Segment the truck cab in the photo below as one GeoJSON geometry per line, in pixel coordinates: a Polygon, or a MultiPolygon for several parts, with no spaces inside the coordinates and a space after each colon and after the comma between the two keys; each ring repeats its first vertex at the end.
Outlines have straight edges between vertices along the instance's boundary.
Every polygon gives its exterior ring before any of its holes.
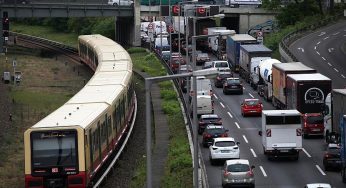
{"type": "Polygon", "coordinates": [[[319,113],[307,113],[302,115],[302,123],[303,137],[306,138],[311,135],[316,135],[323,136],[324,134],[324,118],[323,114],[319,113]]]}

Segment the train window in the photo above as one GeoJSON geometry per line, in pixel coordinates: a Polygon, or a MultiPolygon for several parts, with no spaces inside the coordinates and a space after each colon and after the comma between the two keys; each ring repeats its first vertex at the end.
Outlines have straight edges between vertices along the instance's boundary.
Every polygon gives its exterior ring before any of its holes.
{"type": "Polygon", "coordinates": [[[77,160],[77,132],[74,130],[66,130],[62,131],[56,131],[34,132],[31,133],[32,149],[32,164],[34,168],[39,168],[51,166],[74,166],[78,165],[77,160]]]}
{"type": "Polygon", "coordinates": [[[108,123],[107,122],[109,132],[108,136],[110,136],[111,135],[113,131],[112,132],[112,127],[111,116],[108,116],[108,121],[107,119],[108,123]]]}
{"type": "Polygon", "coordinates": [[[106,129],[105,122],[104,120],[101,124],[101,143],[103,144],[105,142],[106,138],[107,130],[106,129]]]}
{"type": "Polygon", "coordinates": [[[95,60],[96,68],[98,65],[98,57],[96,55],[95,60]]]}
{"type": "Polygon", "coordinates": [[[114,107],[113,118],[113,130],[115,130],[115,134],[117,132],[116,129],[116,109],[115,111],[116,107],[114,107]]]}

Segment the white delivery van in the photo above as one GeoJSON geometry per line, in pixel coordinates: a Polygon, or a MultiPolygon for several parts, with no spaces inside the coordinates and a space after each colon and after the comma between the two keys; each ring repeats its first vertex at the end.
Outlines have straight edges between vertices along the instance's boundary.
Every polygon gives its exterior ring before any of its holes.
{"type": "Polygon", "coordinates": [[[162,21],[154,21],[153,23],[152,21],[154,28],[154,34],[155,36],[159,34],[160,33],[167,33],[167,29],[166,22],[162,21]]]}
{"type": "MultiPolygon", "coordinates": [[[[214,112],[213,101],[210,95],[197,95],[197,116],[199,116],[205,114],[213,114],[214,112]]],[[[194,109],[193,108],[193,103],[191,103],[191,109],[194,109]]],[[[192,114],[192,110],[191,111],[192,114]]]]}
{"type": "Polygon", "coordinates": [[[168,39],[164,37],[163,36],[161,41],[161,38],[155,38],[155,46],[154,46],[156,50],[157,47],[161,47],[161,43],[162,41],[162,46],[169,46],[168,41],[168,39]]]}

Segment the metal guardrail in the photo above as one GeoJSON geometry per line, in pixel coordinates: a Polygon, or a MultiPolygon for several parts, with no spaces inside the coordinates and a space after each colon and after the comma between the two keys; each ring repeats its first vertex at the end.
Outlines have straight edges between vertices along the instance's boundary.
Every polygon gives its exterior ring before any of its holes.
{"type": "Polygon", "coordinates": [[[319,28],[339,19],[342,18],[343,14],[339,14],[332,17],[327,18],[318,22],[311,24],[295,31],[291,32],[285,36],[283,38],[279,44],[279,46],[292,60],[293,61],[299,61],[293,54],[289,49],[289,46],[295,41],[308,33],[313,31],[319,28]]]}

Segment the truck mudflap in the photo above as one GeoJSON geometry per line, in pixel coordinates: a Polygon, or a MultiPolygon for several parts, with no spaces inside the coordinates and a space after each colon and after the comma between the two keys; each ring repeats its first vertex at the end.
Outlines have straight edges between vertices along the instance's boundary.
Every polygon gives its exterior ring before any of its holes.
{"type": "Polygon", "coordinates": [[[276,148],[272,150],[265,150],[264,148],[264,154],[268,156],[268,159],[279,158],[290,158],[294,160],[298,160],[299,158],[299,153],[301,149],[293,148],[276,148]]]}

